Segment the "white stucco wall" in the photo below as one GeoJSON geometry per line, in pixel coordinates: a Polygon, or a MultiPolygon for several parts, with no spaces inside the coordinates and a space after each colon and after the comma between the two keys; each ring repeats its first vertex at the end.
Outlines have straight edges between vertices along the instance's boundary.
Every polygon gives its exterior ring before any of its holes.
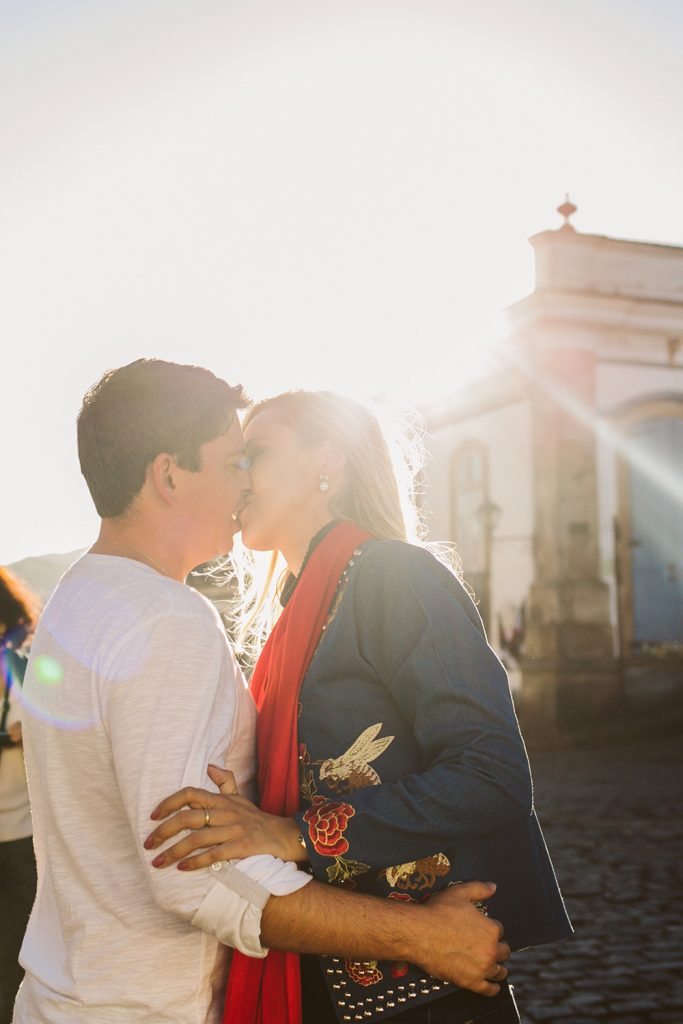
{"type": "Polygon", "coordinates": [[[452,454],[466,441],[478,441],[486,446],[488,453],[489,477],[489,499],[501,508],[500,519],[493,535],[491,555],[491,598],[493,614],[492,644],[498,646],[497,616],[501,613],[508,628],[527,595],[533,576],[533,540],[534,518],[533,469],[530,408],[526,402],[516,402],[459,423],[437,429],[427,440],[427,447],[432,460],[427,471],[429,487],[425,495],[425,505],[428,515],[429,536],[431,540],[453,540],[450,468],[452,454]]]}
{"type": "Polygon", "coordinates": [[[683,393],[683,366],[649,366],[640,364],[622,365],[604,362],[598,364],[596,376],[596,405],[602,415],[612,415],[624,404],[635,399],[654,397],[672,393],[683,393]]]}
{"type": "Polygon", "coordinates": [[[530,239],[535,249],[536,291],[549,287],[613,295],[626,295],[643,300],[652,299],[678,303],[683,302],[683,278],[681,274],[681,248],[564,231],[545,231],[530,239]]]}

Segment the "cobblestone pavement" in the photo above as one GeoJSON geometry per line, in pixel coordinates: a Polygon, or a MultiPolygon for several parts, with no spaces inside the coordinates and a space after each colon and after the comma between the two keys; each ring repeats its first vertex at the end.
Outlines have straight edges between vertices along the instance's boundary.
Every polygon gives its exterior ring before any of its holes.
{"type": "Polygon", "coordinates": [[[669,736],[649,741],[634,741],[592,750],[532,754],[537,809],[576,933],[565,942],[517,953],[509,965],[524,1024],[665,1024],[683,1024],[683,921],[681,903],[683,844],[683,736],[669,736]]]}

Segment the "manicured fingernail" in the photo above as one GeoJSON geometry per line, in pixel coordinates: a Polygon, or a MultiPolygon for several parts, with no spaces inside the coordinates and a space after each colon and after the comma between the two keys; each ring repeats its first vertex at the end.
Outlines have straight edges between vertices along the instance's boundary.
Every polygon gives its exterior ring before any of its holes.
{"type": "Polygon", "coordinates": [[[152,861],[152,865],[155,867],[159,867],[163,865],[164,861],[164,855],[162,854],[155,857],[152,861]]]}
{"type": "Polygon", "coordinates": [[[150,836],[148,837],[147,837],[143,844],[145,849],[150,850],[150,849],[154,848],[154,842],[151,836],[150,836]]]}
{"type": "Polygon", "coordinates": [[[154,820],[158,819],[159,815],[159,811],[158,808],[151,813],[150,818],[154,820]]]}
{"type": "Polygon", "coordinates": [[[177,866],[178,870],[184,871],[189,869],[189,864],[186,862],[183,861],[179,862],[177,866]]]}

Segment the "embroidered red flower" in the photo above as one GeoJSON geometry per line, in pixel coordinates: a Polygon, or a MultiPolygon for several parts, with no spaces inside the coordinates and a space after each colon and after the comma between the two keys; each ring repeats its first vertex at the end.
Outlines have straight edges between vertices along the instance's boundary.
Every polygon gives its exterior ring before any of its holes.
{"type": "Polygon", "coordinates": [[[339,857],[348,851],[349,845],[343,834],[347,827],[349,819],[355,815],[355,809],[347,803],[338,803],[326,801],[323,796],[315,796],[311,807],[304,813],[304,819],[308,824],[310,838],[316,852],[322,856],[339,857]]]}
{"type": "Polygon", "coordinates": [[[383,974],[378,968],[377,961],[356,962],[345,958],[345,968],[347,973],[352,980],[363,987],[376,984],[383,979],[383,974]]]}

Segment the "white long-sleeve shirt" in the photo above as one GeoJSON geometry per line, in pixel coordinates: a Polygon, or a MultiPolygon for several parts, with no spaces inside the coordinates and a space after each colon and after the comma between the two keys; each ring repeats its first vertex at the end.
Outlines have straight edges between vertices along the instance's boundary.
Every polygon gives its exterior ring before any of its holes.
{"type": "Polygon", "coordinates": [[[190,873],[151,867],[152,854],[142,847],[154,824],[149,814],[166,795],[186,785],[212,787],[205,773],[209,761],[232,769],[241,792],[249,795],[255,778],[255,709],[214,608],[198,593],[139,562],[119,557],[87,554],[66,573],[44,611],[34,639],[23,691],[24,740],[38,868],[38,892],[19,959],[27,973],[17,998],[14,1024],[206,1024],[218,1020],[226,967],[226,944],[260,957],[260,914],[269,894],[284,895],[304,886],[311,876],[266,855],[190,873]]]}

